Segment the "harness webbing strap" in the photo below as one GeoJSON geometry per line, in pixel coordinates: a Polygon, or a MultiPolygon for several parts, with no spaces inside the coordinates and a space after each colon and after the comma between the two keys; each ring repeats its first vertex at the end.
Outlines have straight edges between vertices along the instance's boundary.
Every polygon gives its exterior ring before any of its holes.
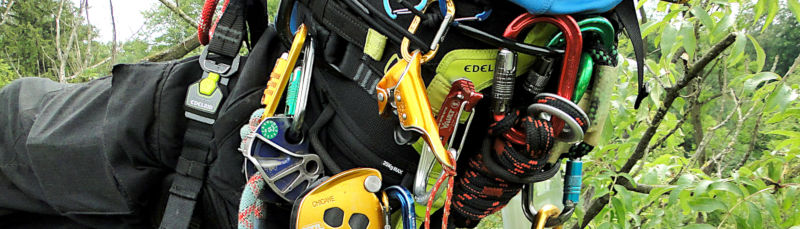
{"type": "Polygon", "coordinates": [[[649,94],[646,87],[643,76],[644,72],[644,56],[645,52],[642,39],[636,12],[636,4],[634,0],[625,0],[619,4],[615,10],[618,18],[622,25],[624,26],[628,36],[633,46],[637,64],[638,82],[638,93],[635,103],[635,107],[637,110],[641,103],[649,94]]]}
{"type": "MultiPolygon", "coordinates": [[[[219,111],[213,114],[207,113],[201,115],[196,113],[187,107],[187,124],[180,156],[175,169],[177,174],[169,190],[170,194],[161,223],[160,228],[179,229],[188,228],[193,221],[193,215],[196,203],[206,180],[211,154],[214,149],[213,144],[214,137],[212,127],[219,111]],[[210,122],[200,122],[204,119],[191,118],[195,116],[209,118],[210,122]]],[[[231,0],[227,5],[217,25],[213,36],[207,48],[208,52],[216,54],[223,58],[227,58],[226,62],[233,61],[232,66],[223,72],[214,73],[229,75],[235,73],[238,59],[238,54],[245,35],[245,8],[242,0],[231,0]]],[[[217,86],[225,87],[227,83],[227,78],[217,86]]],[[[193,228],[197,227],[199,223],[195,217],[193,228]]],[[[207,69],[203,69],[207,71],[215,71],[207,69]]],[[[199,93],[190,91],[187,93],[199,93]]]]}
{"type": "Polygon", "coordinates": [[[189,119],[184,138],[184,142],[176,169],[177,175],[170,189],[170,196],[161,223],[160,228],[188,228],[192,217],[196,202],[204,183],[208,167],[207,163],[213,137],[210,125],[189,119]]]}
{"type": "Polygon", "coordinates": [[[213,36],[208,46],[208,51],[231,59],[231,60],[238,55],[243,40],[245,36],[245,16],[243,3],[239,0],[232,0],[226,7],[225,11],[218,21],[214,31],[213,36]]]}

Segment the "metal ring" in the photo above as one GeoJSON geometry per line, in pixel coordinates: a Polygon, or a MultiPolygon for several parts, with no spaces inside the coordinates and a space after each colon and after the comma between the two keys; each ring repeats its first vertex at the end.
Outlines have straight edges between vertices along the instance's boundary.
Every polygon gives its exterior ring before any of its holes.
{"type": "MultiPolygon", "coordinates": [[[[555,136],[557,140],[569,143],[575,143],[581,141],[584,136],[584,132],[579,123],[571,116],[562,110],[547,104],[537,103],[528,106],[528,114],[537,117],[542,113],[546,113],[559,118],[567,124],[564,129],[558,136],[555,136]]],[[[585,113],[575,104],[562,97],[548,93],[540,93],[537,98],[544,96],[553,97],[573,107],[576,111],[580,113],[582,117],[587,117],[585,113]]],[[[588,118],[585,118],[588,126],[588,118]]]]}

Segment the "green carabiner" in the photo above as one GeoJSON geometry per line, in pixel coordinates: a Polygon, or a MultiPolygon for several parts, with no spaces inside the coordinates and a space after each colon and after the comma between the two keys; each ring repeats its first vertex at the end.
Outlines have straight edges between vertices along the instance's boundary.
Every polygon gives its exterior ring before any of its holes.
{"type": "MultiPolygon", "coordinates": [[[[603,45],[613,56],[616,52],[614,46],[614,42],[615,32],[611,23],[606,18],[598,16],[581,20],[578,24],[582,33],[591,32],[599,35],[603,45]]],[[[593,73],[595,61],[589,53],[585,52],[582,54],[579,69],[578,76],[572,101],[578,103],[588,88],[593,73]]],[[[548,44],[550,47],[563,44],[563,34],[559,32],[552,38],[548,44]]]]}

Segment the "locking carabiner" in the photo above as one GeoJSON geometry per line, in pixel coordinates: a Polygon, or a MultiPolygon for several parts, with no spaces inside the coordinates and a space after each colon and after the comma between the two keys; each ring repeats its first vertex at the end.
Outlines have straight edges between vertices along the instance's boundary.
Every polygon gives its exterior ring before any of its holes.
{"type": "Polygon", "coordinates": [[[545,206],[537,212],[534,208],[533,201],[534,192],[533,188],[533,184],[526,184],[523,188],[522,195],[522,206],[524,215],[537,227],[556,227],[562,225],[571,217],[580,198],[582,170],[582,163],[579,158],[575,159],[570,159],[567,161],[566,172],[564,179],[564,185],[562,197],[562,201],[564,208],[560,214],[542,215],[542,210],[552,205],[549,204],[545,206]],[[543,216],[545,221],[541,221],[543,216]]]}
{"type": "MultiPolygon", "coordinates": [[[[559,84],[558,96],[566,98],[568,100],[572,98],[575,85],[578,64],[580,60],[580,56],[583,43],[580,31],[576,21],[570,15],[540,16],[538,17],[530,13],[526,13],[519,16],[508,25],[504,33],[504,37],[513,40],[526,29],[540,22],[544,22],[552,24],[558,27],[566,36],[566,45],[559,84]]],[[[516,144],[525,145],[525,133],[512,127],[511,129],[502,134],[506,139],[516,144]]],[[[565,122],[559,120],[554,123],[555,134],[559,135],[565,122]]],[[[493,118],[496,122],[502,120],[506,114],[495,114],[493,118]]]]}
{"type": "MultiPolygon", "coordinates": [[[[398,10],[393,10],[390,5],[389,0],[383,0],[383,3],[384,9],[386,13],[390,18],[395,19],[397,18],[398,14],[398,13],[403,12],[398,10]]],[[[421,0],[417,5],[412,8],[416,9],[418,11],[422,11],[425,7],[427,4],[427,0],[421,0]]],[[[396,0],[400,2],[404,0],[396,0]]],[[[410,9],[404,9],[407,11],[410,9]]]]}
{"type": "MultiPolygon", "coordinates": [[[[422,55],[420,63],[424,63],[434,58],[439,48],[439,44],[444,38],[450,25],[453,21],[455,16],[455,6],[452,0],[438,0],[441,1],[445,1],[446,9],[446,13],[443,20],[438,29],[431,43],[429,52],[423,55],[422,55]]],[[[406,37],[404,37],[401,43],[401,53],[404,60],[411,62],[412,57],[408,49],[410,44],[410,40],[406,37]]],[[[408,32],[412,33],[412,34],[416,32],[422,19],[418,16],[415,16],[412,21],[408,28],[408,32]]],[[[427,7],[423,9],[423,11],[428,8],[427,7]]]]}
{"type": "Polygon", "coordinates": [[[578,71],[577,67],[580,60],[580,55],[583,43],[579,27],[574,18],[568,15],[555,15],[551,17],[545,16],[538,16],[528,13],[519,16],[509,24],[504,33],[505,38],[514,39],[525,29],[539,22],[546,22],[555,25],[564,33],[567,38],[564,58],[562,66],[561,76],[557,93],[558,95],[567,99],[571,99],[578,71]]]}

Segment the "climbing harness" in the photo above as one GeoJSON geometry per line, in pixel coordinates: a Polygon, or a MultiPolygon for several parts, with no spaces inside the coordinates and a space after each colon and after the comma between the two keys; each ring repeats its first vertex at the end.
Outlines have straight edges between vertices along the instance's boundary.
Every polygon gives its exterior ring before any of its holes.
{"type": "MultiPolygon", "coordinates": [[[[294,204],[291,222],[292,228],[373,228],[392,227],[391,213],[399,208],[403,228],[417,228],[414,205],[425,203],[424,226],[429,229],[434,204],[442,185],[446,184],[442,209],[442,228],[446,228],[450,219],[458,226],[473,226],[484,217],[500,209],[514,196],[522,192],[524,212],[535,228],[559,226],[572,216],[579,199],[583,156],[597,143],[597,119],[603,120],[608,105],[598,99],[601,93],[608,93],[611,80],[594,78],[599,67],[616,64],[615,32],[612,23],[604,17],[583,17],[579,22],[569,15],[537,15],[524,13],[515,18],[500,36],[478,29],[476,23],[495,19],[493,7],[473,8],[470,13],[457,16],[453,0],[438,0],[439,11],[425,13],[434,3],[422,0],[415,4],[407,0],[372,2],[364,0],[283,1],[276,22],[280,37],[290,50],[277,60],[262,100],[265,110],[253,112],[250,123],[242,128],[242,150],[247,160],[245,174],[265,181],[264,186],[283,201],[294,204]],[[336,132],[328,132],[328,141],[317,136],[326,124],[342,112],[341,101],[324,102],[307,136],[302,128],[312,73],[338,71],[358,84],[377,101],[379,115],[395,124],[394,142],[400,145],[409,145],[421,137],[420,157],[415,171],[409,176],[413,194],[400,185],[381,189],[385,179],[377,169],[366,168],[344,169],[365,166],[359,163],[338,165],[324,147],[331,141],[352,143],[336,132]],[[475,134],[468,135],[474,116],[486,114],[475,108],[483,96],[470,79],[453,77],[446,81],[442,104],[437,116],[433,115],[422,64],[434,62],[438,51],[450,49],[443,42],[451,27],[472,38],[498,48],[495,61],[489,68],[493,73],[488,135],[481,142],[477,153],[471,151],[459,174],[455,169],[467,138],[477,138],[475,134]],[[532,183],[548,179],[559,171],[564,157],[567,165],[562,211],[549,204],[538,210],[532,208],[532,183]],[[540,47],[516,41],[518,36],[540,22],[555,25],[560,31],[540,47]],[[320,55],[333,69],[314,69],[314,34],[322,34],[325,55],[320,55]],[[361,54],[360,58],[331,61],[340,46],[347,46],[344,52],[361,54]],[[519,64],[531,64],[518,56],[522,53],[537,56],[527,73],[519,64]],[[274,115],[287,85],[284,115],[274,115]],[[299,11],[297,32],[290,30],[294,8],[299,11]],[[429,36],[415,35],[423,20],[428,28],[429,36]],[[369,73],[383,70],[383,76],[371,83],[369,73]],[[385,50],[400,51],[397,56],[387,62],[385,50]],[[409,19],[402,14],[414,14],[406,30],[400,24],[409,19]],[[301,67],[293,68],[301,52],[305,54],[301,67]],[[441,174],[434,173],[435,161],[441,165],[441,174]],[[322,177],[324,170],[337,174],[329,178],[322,177]],[[459,121],[466,122],[464,131],[458,132],[459,121]],[[342,22],[360,22],[341,29],[342,22]],[[560,70],[551,66],[561,60],[560,70]],[[555,69],[559,77],[550,77],[555,69]],[[376,37],[383,40],[376,47],[376,37]],[[454,146],[459,135],[461,144],[454,146]],[[462,120],[463,112],[471,112],[462,120]],[[422,37],[434,39],[424,42],[422,37]]],[[[588,8],[565,9],[563,3],[555,3],[533,11],[525,5],[529,12],[605,12],[622,0],[601,1],[588,8]]],[[[317,84],[316,95],[324,99],[343,87],[317,84]]],[[[225,66],[210,62],[211,69],[225,70],[225,66]]],[[[382,161],[389,171],[398,171],[390,162],[382,161]]],[[[318,84],[330,83],[331,79],[314,78],[318,84]]],[[[338,120],[329,125],[349,125],[345,121],[338,120]]],[[[359,145],[351,148],[375,150],[359,145]]]]}

